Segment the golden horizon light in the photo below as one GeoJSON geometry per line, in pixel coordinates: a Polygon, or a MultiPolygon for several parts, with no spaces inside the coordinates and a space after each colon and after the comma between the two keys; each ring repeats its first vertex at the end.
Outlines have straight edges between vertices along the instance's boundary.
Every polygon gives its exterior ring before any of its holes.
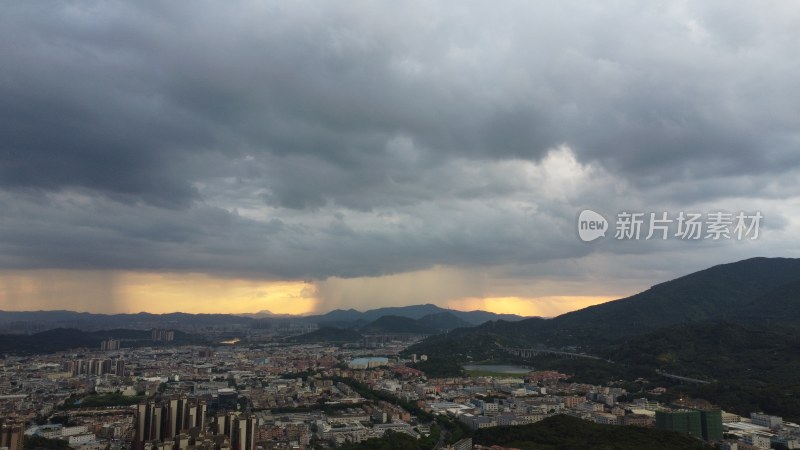
{"type": "MultiPolygon", "coordinates": [[[[318,282],[267,280],[217,277],[199,273],[174,273],[43,270],[34,272],[8,271],[0,273],[0,310],[15,311],[47,310],[59,309],[107,314],[147,312],[157,314],[179,312],[199,314],[242,314],[268,311],[274,314],[304,315],[323,314],[342,305],[325,301],[325,291],[318,282]]],[[[619,296],[488,296],[482,297],[441,298],[429,301],[421,300],[415,304],[434,303],[441,307],[463,311],[482,310],[494,313],[527,316],[553,317],[568,312],[620,298],[619,296]]],[[[388,306],[403,306],[389,301],[389,304],[376,303],[355,308],[363,311],[388,306]]],[[[367,287],[367,292],[379,292],[378,286],[367,287]]]]}
{"type": "Polygon", "coordinates": [[[506,297],[465,298],[448,301],[447,307],[461,311],[482,310],[500,314],[514,314],[526,316],[554,317],[572,311],[618,299],[618,296],[559,296],[525,297],[506,296],[506,297]]]}

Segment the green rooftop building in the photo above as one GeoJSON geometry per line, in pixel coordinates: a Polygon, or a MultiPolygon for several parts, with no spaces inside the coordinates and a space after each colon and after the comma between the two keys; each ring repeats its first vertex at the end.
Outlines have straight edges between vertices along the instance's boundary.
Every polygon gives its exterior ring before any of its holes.
{"type": "Polygon", "coordinates": [[[656,411],[656,420],[655,425],[657,429],[662,429],[674,431],[681,433],[690,435],[699,438],[703,438],[701,422],[701,411],[684,409],[682,410],[670,410],[656,411]]]}
{"type": "Polygon", "coordinates": [[[701,430],[703,439],[710,441],[715,441],[723,439],[722,412],[720,409],[704,409],[700,410],[701,418],[701,430]]]}
{"type": "Polygon", "coordinates": [[[670,430],[686,434],[709,441],[721,440],[723,433],[721,410],[717,409],[680,409],[678,410],[668,410],[656,411],[656,428],[670,430]]]}

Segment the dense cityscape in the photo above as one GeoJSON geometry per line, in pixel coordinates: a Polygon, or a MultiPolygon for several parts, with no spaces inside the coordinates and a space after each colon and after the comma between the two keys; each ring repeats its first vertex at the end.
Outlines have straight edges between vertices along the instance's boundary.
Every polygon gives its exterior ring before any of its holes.
{"type": "Polygon", "coordinates": [[[800,448],[800,425],[754,410],[748,417],[729,413],[703,400],[683,399],[665,404],[657,400],[665,388],[654,386],[639,396],[610,381],[602,386],[573,382],[568,374],[508,366],[485,366],[480,372],[464,377],[432,378],[412,366],[429,358],[425,355],[402,356],[403,351],[420,336],[407,336],[402,339],[376,335],[371,342],[343,345],[243,341],[213,346],[172,345],[173,330],[151,331],[152,347],[125,348],[125,341],[108,339],[93,349],[86,348],[35,356],[4,356],[0,378],[0,414],[3,418],[1,447],[10,450],[23,450],[23,437],[61,440],[76,450],[267,450],[336,448],[399,432],[435,449],[486,449],[492,442],[474,443],[470,432],[493,427],[529,425],[561,414],[608,426],[636,426],[677,431],[714,444],[723,449],[767,449],[779,443],[787,448],[800,448]]]}
{"type": "Polygon", "coordinates": [[[2,0],[0,4],[0,450],[800,450],[800,0],[538,1],[422,0],[191,0],[2,0]]]}

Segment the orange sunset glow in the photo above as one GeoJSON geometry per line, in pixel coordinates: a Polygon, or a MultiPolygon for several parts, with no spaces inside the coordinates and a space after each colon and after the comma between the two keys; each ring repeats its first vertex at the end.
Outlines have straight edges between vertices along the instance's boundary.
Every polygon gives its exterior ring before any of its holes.
{"type": "Polygon", "coordinates": [[[216,278],[198,274],[183,275],[165,274],[127,274],[122,277],[118,293],[121,303],[125,305],[128,312],[146,311],[156,313],[163,313],[181,311],[190,311],[194,313],[226,313],[230,314],[253,313],[266,310],[276,314],[287,314],[300,315],[314,312],[317,303],[314,286],[306,282],[260,281],[253,280],[216,278]]]}
{"type": "MultiPolygon", "coordinates": [[[[56,305],[62,309],[111,313],[132,313],[144,311],[154,313],[188,312],[195,313],[225,313],[232,314],[253,313],[266,310],[276,314],[306,315],[326,312],[342,305],[330,302],[328,290],[320,288],[320,283],[297,281],[277,281],[215,277],[203,274],[171,273],[41,271],[37,272],[4,272],[0,278],[0,310],[37,310],[56,305]]],[[[430,302],[441,306],[464,311],[476,310],[532,316],[552,317],[567,312],[619,298],[615,296],[494,296],[479,297],[454,295],[450,299],[442,292],[430,302]]],[[[388,285],[373,286],[377,290],[398,283],[408,285],[407,275],[374,278],[375,283],[382,281],[388,285]]],[[[371,291],[361,280],[356,281],[361,290],[371,291]]],[[[370,305],[362,305],[356,309],[369,309],[370,305]]]]}
{"type": "Polygon", "coordinates": [[[619,298],[604,296],[547,296],[534,298],[510,297],[467,298],[449,301],[446,306],[453,309],[469,311],[470,310],[483,310],[503,314],[515,314],[525,316],[553,317],[571,311],[607,302],[619,298]]]}

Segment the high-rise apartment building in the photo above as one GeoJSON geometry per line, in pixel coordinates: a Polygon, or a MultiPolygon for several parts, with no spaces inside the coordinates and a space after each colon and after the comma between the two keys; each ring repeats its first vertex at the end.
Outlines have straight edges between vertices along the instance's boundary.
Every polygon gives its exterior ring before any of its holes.
{"type": "Polygon", "coordinates": [[[119,350],[120,348],[120,341],[115,339],[108,339],[101,342],[100,349],[103,351],[108,351],[119,350]]]}
{"type": "Polygon", "coordinates": [[[12,418],[0,418],[0,448],[6,448],[9,450],[23,450],[24,428],[25,430],[24,422],[16,420],[12,418]]]}
{"type": "Polygon", "coordinates": [[[188,435],[189,430],[196,428],[203,430],[205,421],[206,409],[206,401],[181,398],[172,398],[158,403],[150,402],[138,404],[135,413],[135,422],[133,444],[133,450],[140,450],[151,449],[156,444],[169,443],[171,450],[173,445],[179,445],[183,440],[182,435],[188,435]]]}
{"type": "Polygon", "coordinates": [[[257,428],[257,421],[256,417],[248,414],[241,415],[233,412],[221,413],[217,414],[215,418],[215,434],[227,436],[230,440],[230,450],[255,450],[255,444],[257,428]]]}

